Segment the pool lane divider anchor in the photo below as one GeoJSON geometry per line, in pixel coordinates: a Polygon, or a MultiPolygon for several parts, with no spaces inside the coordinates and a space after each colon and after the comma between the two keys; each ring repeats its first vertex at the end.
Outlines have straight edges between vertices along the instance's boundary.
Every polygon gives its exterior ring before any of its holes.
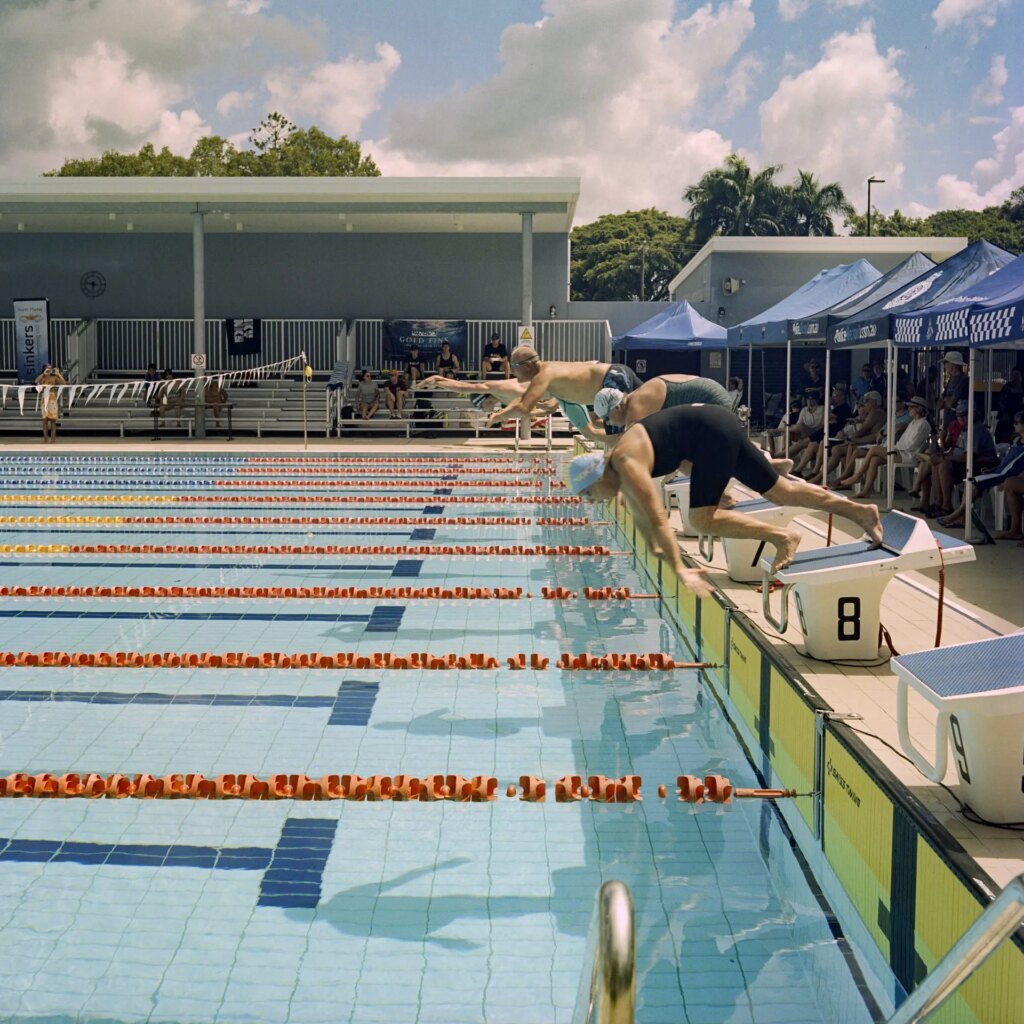
{"type": "MultiPolygon", "coordinates": [[[[317,778],[300,773],[276,773],[263,778],[252,774],[230,773],[209,777],[199,773],[171,773],[160,777],[147,774],[51,773],[13,773],[0,779],[0,799],[145,799],[351,801],[361,802],[416,801],[491,802],[497,800],[498,779],[485,775],[466,777],[455,774],[435,773],[423,777],[403,774],[362,777],[353,773],[329,773],[317,778]]],[[[626,775],[616,779],[600,776],[565,775],[554,782],[555,802],[640,803],[642,780],[640,775],[626,775]]],[[[802,796],[792,789],[758,789],[733,787],[728,778],[720,775],[694,776],[685,775],[677,777],[678,800],[696,805],[707,803],[728,804],[739,798],[779,799],[802,796]]],[[[547,782],[525,774],[507,788],[505,797],[531,803],[546,802],[547,782]]],[[[658,797],[667,797],[667,786],[658,786],[658,797]]]]}
{"type": "Polygon", "coordinates": [[[603,545],[467,545],[463,546],[449,545],[219,545],[97,544],[93,545],[41,544],[15,545],[1,544],[0,554],[122,554],[143,555],[147,554],[248,555],[376,555],[399,556],[417,555],[490,556],[607,556],[628,554],[623,551],[613,551],[603,545]]]}
{"type": "MultiPolygon", "coordinates": [[[[374,652],[368,655],[346,652],[327,654],[316,652],[263,652],[256,654],[241,652],[151,652],[121,651],[96,653],[55,651],[27,652],[0,651],[0,667],[61,668],[106,668],[275,669],[492,670],[501,667],[498,657],[482,653],[434,655],[422,651],[401,655],[390,652],[374,652]]],[[[663,671],[716,668],[718,664],[707,662],[677,662],[663,652],[641,655],[634,654],[576,655],[565,652],[553,667],[564,670],[609,671],[663,671]]],[[[526,670],[527,654],[521,653],[505,659],[510,670],[526,670]]],[[[529,657],[529,669],[546,670],[551,660],[534,652],[529,657]]]]}

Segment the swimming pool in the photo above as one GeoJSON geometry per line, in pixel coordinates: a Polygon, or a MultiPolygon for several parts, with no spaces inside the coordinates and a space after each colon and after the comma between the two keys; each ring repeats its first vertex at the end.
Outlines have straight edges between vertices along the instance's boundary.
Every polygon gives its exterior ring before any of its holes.
{"type": "Polygon", "coordinates": [[[693,807],[671,799],[676,775],[720,772],[740,786],[758,783],[723,713],[693,671],[563,671],[554,666],[561,653],[665,653],[682,662],[692,658],[654,600],[545,600],[543,587],[648,589],[609,526],[537,524],[594,512],[563,501],[559,459],[425,456],[34,456],[0,455],[0,579],[5,587],[133,588],[131,597],[6,595],[0,608],[0,650],[14,652],[375,652],[492,655],[502,667],[486,670],[157,667],[8,667],[0,677],[0,776],[14,772],[203,773],[496,776],[500,785],[494,802],[0,799],[0,1017],[16,1021],[568,1022],[572,1019],[594,898],[601,881],[618,877],[630,886],[636,908],[639,1022],[869,1021],[878,1015],[864,978],[809,885],[773,810],[764,806],[693,807]],[[531,803],[504,795],[524,774],[552,781],[569,774],[644,777],[642,803],[531,803]],[[307,588],[522,588],[520,598],[468,599],[298,596],[307,588]],[[535,550],[607,547],[611,554],[458,554],[515,545],[535,550]],[[510,670],[505,661],[523,652],[551,658],[546,670],[510,670]]]}

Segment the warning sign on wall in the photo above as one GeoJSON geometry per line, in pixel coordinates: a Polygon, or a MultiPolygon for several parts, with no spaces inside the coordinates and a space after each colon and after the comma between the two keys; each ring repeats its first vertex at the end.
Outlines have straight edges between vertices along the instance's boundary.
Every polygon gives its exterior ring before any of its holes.
{"type": "Polygon", "coordinates": [[[517,335],[517,344],[524,345],[534,346],[536,337],[534,329],[531,325],[520,325],[517,335]]]}

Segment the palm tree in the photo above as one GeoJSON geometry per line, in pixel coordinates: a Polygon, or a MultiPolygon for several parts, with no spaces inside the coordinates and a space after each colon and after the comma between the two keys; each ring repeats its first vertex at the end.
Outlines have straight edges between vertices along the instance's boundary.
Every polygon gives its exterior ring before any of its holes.
{"type": "Polygon", "coordinates": [[[835,232],[834,218],[840,216],[849,217],[854,214],[854,208],[847,199],[842,188],[838,183],[820,184],[811,172],[799,170],[795,185],[786,188],[786,204],[789,214],[786,234],[833,236],[835,232]]]}
{"type": "Polygon", "coordinates": [[[689,218],[693,226],[697,243],[702,244],[715,234],[734,235],[777,235],[781,233],[781,216],[783,212],[783,192],[775,182],[775,176],[781,169],[779,165],[771,165],[755,174],[745,160],[735,154],[729,154],[723,167],[705,173],[697,184],[686,188],[682,197],[690,206],[689,218]]]}

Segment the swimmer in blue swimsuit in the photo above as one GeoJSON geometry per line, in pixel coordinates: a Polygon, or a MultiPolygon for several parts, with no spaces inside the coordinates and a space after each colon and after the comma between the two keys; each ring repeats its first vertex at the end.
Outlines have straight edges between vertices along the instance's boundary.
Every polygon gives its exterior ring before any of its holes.
{"type": "MultiPolygon", "coordinates": [[[[629,392],[640,386],[642,382],[627,365],[597,362],[543,361],[532,346],[519,346],[510,355],[510,366],[518,381],[528,386],[523,396],[492,416],[490,422],[492,426],[513,415],[521,415],[544,398],[555,398],[561,403],[573,403],[580,406],[591,406],[598,391],[606,387],[615,387],[629,392]]],[[[616,432],[614,426],[609,424],[612,432],[616,432]]]]}

